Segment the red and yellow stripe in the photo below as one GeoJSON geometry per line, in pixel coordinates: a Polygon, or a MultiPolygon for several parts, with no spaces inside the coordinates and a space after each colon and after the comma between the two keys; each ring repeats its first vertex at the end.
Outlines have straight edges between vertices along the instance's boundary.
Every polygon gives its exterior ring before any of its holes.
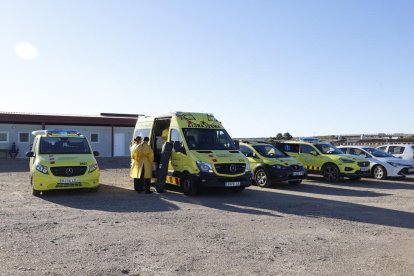
{"type": "Polygon", "coordinates": [[[176,185],[180,185],[180,178],[172,176],[167,176],[166,181],[166,183],[176,185]]]}

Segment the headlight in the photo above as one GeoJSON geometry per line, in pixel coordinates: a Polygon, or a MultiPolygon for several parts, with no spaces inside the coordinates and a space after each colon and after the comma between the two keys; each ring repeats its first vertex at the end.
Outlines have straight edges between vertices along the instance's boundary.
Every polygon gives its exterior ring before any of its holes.
{"type": "Polygon", "coordinates": [[[406,165],[405,165],[397,163],[391,162],[386,162],[392,166],[396,167],[401,166],[408,166],[406,165]]]}
{"type": "Polygon", "coordinates": [[[250,171],[251,169],[251,165],[249,161],[247,159],[246,162],[246,171],[250,171]]]}
{"type": "Polygon", "coordinates": [[[89,166],[89,173],[93,172],[94,171],[97,169],[98,169],[98,164],[96,163],[92,164],[89,166]]]}
{"type": "Polygon", "coordinates": [[[355,161],[348,159],[340,158],[340,161],[344,163],[355,163],[355,161]]]}
{"type": "Polygon", "coordinates": [[[211,172],[209,173],[213,172],[212,165],[209,163],[201,161],[198,161],[196,162],[199,168],[202,172],[211,172]]]}
{"type": "Polygon", "coordinates": [[[286,167],[282,165],[274,165],[271,167],[278,169],[286,169],[286,167]]]}
{"type": "Polygon", "coordinates": [[[36,164],[35,169],[44,174],[49,174],[48,171],[48,167],[40,164],[38,164],[40,163],[36,164]]]}

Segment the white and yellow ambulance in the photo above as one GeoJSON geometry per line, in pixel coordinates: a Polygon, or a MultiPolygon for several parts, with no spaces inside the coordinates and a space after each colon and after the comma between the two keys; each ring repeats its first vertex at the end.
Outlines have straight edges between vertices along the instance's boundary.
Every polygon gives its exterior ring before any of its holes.
{"type": "Polygon", "coordinates": [[[195,195],[200,188],[221,187],[230,189],[236,192],[242,191],[246,187],[251,185],[251,168],[248,160],[240,151],[220,122],[212,114],[182,112],[176,112],[154,117],[140,117],[137,122],[133,136],[150,137],[150,144],[154,151],[154,165],[153,175],[156,176],[158,166],[161,156],[161,150],[164,142],[169,142],[174,146],[168,166],[168,172],[166,183],[180,186],[186,195],[195,195]],[[168,132],[168,136],[164,134],[168,132]]]}

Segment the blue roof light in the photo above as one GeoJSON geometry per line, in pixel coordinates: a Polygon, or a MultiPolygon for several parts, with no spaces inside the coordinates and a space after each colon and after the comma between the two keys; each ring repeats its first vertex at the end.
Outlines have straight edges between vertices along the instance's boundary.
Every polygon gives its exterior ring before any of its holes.
{"type": "Polygon", "coordinates": [[[47,135],[54,135],[52,134],[59,135],[80,135],[80,132],[77,130],[67,130],[56,129],[52,130],[46,130],[47,135]]]}
{"type": "Polygon", "coordinates": [[[300,141],[309,142],[315,142],[320,141],[320,138],[308,137],[300,137],[299,139],[300,141]]]}

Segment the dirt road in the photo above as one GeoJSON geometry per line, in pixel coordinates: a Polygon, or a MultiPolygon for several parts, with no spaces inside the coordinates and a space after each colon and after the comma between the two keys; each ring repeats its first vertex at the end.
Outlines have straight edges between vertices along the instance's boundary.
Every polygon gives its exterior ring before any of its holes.
{"type": "Polygon", "coordinates": [[[73,191],[53,192],[40,197],[32,197],[28,179],[27,160],[16,160],[0,163],[0,275],[279,275],[414,275],[414,179],[380,181],[368,180],[353,182],[345,180],[335,184],[327,184],[318,177],[313,177],[297,187],[284,184],[266,189],[251,187],[240,194],[218,191],[211,191],[195,197],[187,197],[175,189],[163,194],[137,194],[132,189],[132,183],[128,176],[128,159],[101,159],[101,186],[99,192],[73,191]]]}

